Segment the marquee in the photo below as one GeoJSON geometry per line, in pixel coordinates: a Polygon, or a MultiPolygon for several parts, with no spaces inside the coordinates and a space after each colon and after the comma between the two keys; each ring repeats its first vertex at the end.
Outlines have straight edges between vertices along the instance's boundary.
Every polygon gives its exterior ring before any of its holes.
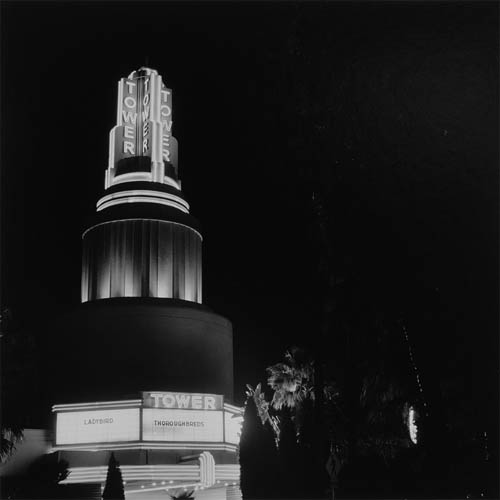
{"type": "Polygon", "coordinates": [[[242,409],[225,403],[222,395],[170,392],[142,392],[142,399],[119,401],[74,404],[70,405],[53,405],[56,421],[55,448],[77,445],[98,445],[132,443],[181,443],[186,444],[205,443],[238,445],[242,419],[242,409]]]}

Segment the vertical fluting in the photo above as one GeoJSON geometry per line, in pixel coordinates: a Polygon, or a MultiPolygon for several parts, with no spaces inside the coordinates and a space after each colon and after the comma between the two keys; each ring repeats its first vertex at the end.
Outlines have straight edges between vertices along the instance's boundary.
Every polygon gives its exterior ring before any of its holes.
{"type": "Polygon", "coordinates": [[[117,297],[143,297],[174,298],[201,303],[201,235],[192,228],[176,223],[165,221],[141,219],[116,221],[100,224],[90,229],[83,236],[82,302],[117,297]]]}

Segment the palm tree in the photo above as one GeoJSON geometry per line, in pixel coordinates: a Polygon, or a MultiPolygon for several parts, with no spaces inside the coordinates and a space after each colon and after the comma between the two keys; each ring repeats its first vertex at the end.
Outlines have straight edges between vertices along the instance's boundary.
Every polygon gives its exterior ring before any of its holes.
{"type": "Polygon", "coordinates": [[[270,411],[271,409],[271,404],[266,399],[265,394],[262,390],[260,382],[255,388],[255,389],[247,383],[247,389],[246,393],[247,399],[252,398],[263,426],[268,422],[275,434],[276,446],[278,446],[280,430],[279,425],[279,419],[276,415],[272,415],[270,411]]]}
{"type": "Polygon", "coordinates": [[[268,385],[272,388],[274,392],[271,404],[274,409],[279,410],[285,407],[291,409],[300,410],[303,403],[308,397],[314,398],[314,369],[313,362],[305,358],[303,351],[296,347],[293,347],[285,353],[285,362],[275,364],[267,368],[268,378],[268,385]]]}
{"type": "Polygon", "coordinates": [[[22,426],[14,424],[5,424],[2,418],[1,440],[0,447],[0,463],[5,463],[8,459],[12,457],[16,449],[16,445],[22,441],[24,436],[24,430],[22,426]]]}
{"type": "Polygon", "coordinates": [[[275,411],[280,412],[279,422],[280,434],[279,443],[281,454],[282,466],[289,471],[290,485],[291,491],[304,494],[323,494],[325,463],[326,459],[324,450],[325,444],[328,440],[328,430],[317,415],[322,413],[317,411],[318,406],[331,405],[338,394],[333,383],[322,383],[319,388],[315,376],[318,372],[318,368],[310,357],[302,350],[297,347],[293,347],[285,353],[285,361],[274,365],[267,368],[268,378],[268,384],[274,391],[271,406],[275,411]],[[312,488],[319,491],[308,491],[304,488],[306,484],[313,484],[312,488]],[[300,470],[302,474],[298,474],[296,470],[300,470]]]}

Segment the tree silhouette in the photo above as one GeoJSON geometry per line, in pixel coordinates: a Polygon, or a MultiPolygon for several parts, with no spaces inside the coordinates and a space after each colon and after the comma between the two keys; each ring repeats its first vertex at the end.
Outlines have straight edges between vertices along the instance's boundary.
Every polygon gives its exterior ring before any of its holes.
{"type": "Polygon", "coordinates": [[[69,476],[68,461],[58,459],[57,453],[51,453],[42,456],[35,460],[22,475],[14,476],[6,479],[5,484],[2,480],[2,498],[17,499],[47,499],[66,498],[66,494],[65,487],[58,484],[69,476]]]}
{"type": "Polygon", "coordinates": [[[4,307],[0,312],[0,360],[1,372],[0,409],[1,413],[0,420],[1,425],[0,446],[0,463],[7,461],[15,452],[17,443],[22,442],[24,428],[34,424],[31,420],[33,411],[32,406],[34,401],[18,396],[27,392],[39,393],[37,384],[39,379],[37,371],[36,350],[36,343],[33,336],[24,332],[19,324],[17,324],[10,308],[4,307]]]}
{"type": "Polygon", "coordinates": [[[241,469],[241,477],[240,481],[243,498],[256,498],[269,497],[278,491],[279,485],[277,454],[273,431],[268,421],[263,424],[258,412],[254,397],[250,395],[246,401],[240,444],[239,457],[241,469]]]}
{"type": "Polygon", "coordinates": [[[108,464],[108,468],[105,487],[103,493],[102,498],[105,500],[125,500],[123,482],[121,471],[119,466],[119,462],[115,458],[114,453],[112,453],[109,460],[108,464]]]}

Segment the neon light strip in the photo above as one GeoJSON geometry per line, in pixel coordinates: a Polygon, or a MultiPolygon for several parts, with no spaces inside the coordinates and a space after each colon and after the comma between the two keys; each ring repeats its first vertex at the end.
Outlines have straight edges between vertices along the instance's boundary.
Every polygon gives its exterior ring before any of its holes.
{"type": "Polygon", "coordinates": [[[103,222],[90,227],[82,234],[82,239],[84,238],[86,233],[96,227],[106,224],[111,224],[116,222],[133,221],[137,220],[150,221],[154,221],[161,222],[169,224],[175,224],[189,229],[197,233],[198,236],[203,240],[202,235],[198,231],[191,227],[177,222],[166,220],[157,219],[151,218],[153,219],[135,218],[128,218],[126,219],[121,219],[113,221],[103,222]]]}
{"type": "MultiPolygon", "coordinates": [[[[151,172],[131,172],[126,174],[115,175],[113,178],[105,188],[107,189],[113,185],[117,184],[121,184],[129,182],[139,182],[143,181],[148,182],[153,182],[152,176],[151,172]]],[[[164,176],[162,183],[173,187],[180,190],[180,182],[177,182],[167,176],[164,176]]],[[[110,158],[109,166],[107,172],[115,169],[111,163],[111,153],[110,158]]],[[[110,147],[113,148],[112,144],[110,147]]],[[[114,162],[114,157],[112,161],[114,162]]]]}
{"type": "Polygon", "coordinates": [[[69,450],[84,450],[88,451],[111,450],[125,450],[148,449],[155,449],[176,450],[180,449],[203,450],[220,450],[232,452],[236,452],[238,448],[237,445],[233,445],[226,443],[210,443],[202,442],[198,443],[176,442],[165,443],[151,442],[140,442],[132,444],[128,443],[114,444],[109,443],[97,444],[67,445],[56,445],[51,448],[52,451],[69,450]]]}
{"type": "Polygon", "coordinates": [[[103,197],[98,201],[96,206],[98,211],[102,210],[107,207],[119,204],[125,203],[140,202],[161,204],[177,208],[189,214],[189,205],[186,201],[179,197],[168,193],[150,190],[130,190],[117,193],[110,194],[103,197]]]}
{"type": "MultiPolygon", "coordinates": [[[[77,410],[88,409],[99,409],[97,408],[107,409],[121,407],[127,408],[141,406],[142,402],[141,398],[136,400],[127,400],[119,401],[99,402],[86,403],[64,404],[57,404],[52,406],[52,412],[77,410]]],[[[238,415],[242,413],[243,409],[226,403],[224,405],[224,410],[238,415]]]]}
{"type": "Polygon", "coordinates": [[[143,196],[150,197],[158,198],[168,200],[175,201],[189,210],[189,204],[182,198],[176,195],[170,193],[166,193],[162,191],[157,191],[153,189],[141,190],[135,189],[137,190],[132,190],[122,191],[103,196],[97,203],[98,208],[101,203],[108,201],[125,197],[143,196]]]}
{"type": "MultiPolygon", "coordinates": [[[[199,480],[199,471],[190,474],[176,473],[175,472],[159,474],[137,473],[126,473],[122,471],[123,479],[129,482],[131,481],[148,480],[154,481],[171,480],[199,480]]],[[[78,474],[74,472],[70,475],[72,476],[64,481],[76,483],[81,482],[86,482],[94,480],[105,480],[108,471],[100,471],[94,473],[78,474]]],[[[227,479],[227,476],[224,476],[224,480],[230,480],[231,478],[227,479]]],[[[234,477],[238,477],[235,473],[234,477]]]]}
{"type": "Polygon", "coordinates": [[[182,484],[166,487],[166,486],[147,488],[143,488],[135,490],[126,490],[125,493],[134,493],[147,492],[152,491],[167,490],[171,488],[185,488],[198,487],[203,488],[203,486],[199,483],[188,483],[186,484],[182,484]]]}
{"type": "MultiPolygon", "coordinates": [[[[173,464],[174,465],[124,465],[120,466],[122,470],[127,471],[149,471],[153,472],[164,471],[177,471],[181,469],[187,471],[198,470],[198,465],[173,464]]],[[[84,472],[100,470],[106,472],[109,467],[105,465],[100,466],[76,467],[70,468],[67,470],[74,472],[82,471],[84,472]]]]}
{"type": "MultiPolygon", "coordinates": [[[[141,481],[180,481],[199,480],[199,474],[193,474],[189,475],[177,474],[149,475],[145,474],[122,474],[123,480],[126,482],[141,481]]],[[[72,473],[72,476],[60,482],[63,484],[75,484],[93,482],[104,482],[108,471],[103,471],[102,473],[96,474],[79,475],[72,473]]],[[[222,481],[239,481],[240,477],[239,474],[227,475],[216,475],[216,481],[220,483],[222,481]]]]}
{"type": "Polygon", "coordinates": [[[133,400],[110,401],[100,402],[81,403],[69,404],[57,404],[52,406],[52,412],[62,411],[67,410],[74,410],[85,409],[117,407],[122,406],[128,406],[126,407],[141,405],[142,401],[141,399],[135,399],[133,400]]]}
{"type": "MultiPolygon", "coordinates": [[[[123,475],[126,473],[128,478],[132,476],[136,477],[171,476],[177,476],[196,477],[199,471],[197,466],[195,470],[156,470],[156,471],[145,468],[147,470],[133,469],[124,469],[122,465],[121,467],[123,475]]],[[[91,470],[81,471],[72,470],[72,477],[76,477],[80,476],[83,477],[99,475],[104,475],[107,473],[107,469],[94,471],[91,470]]]]}
{"type": "MultiPolygon", "coordinates": [[[[150,473],[156,473],[173,472],[177,473],[197,471],[199,469],[198,465],[190,465],[177,464],[173,465],[125,465],[121,466],[122,471],[144,473],[148,472],[150,473]]],[[[69,468],[68,470],[75,474],[97,472],[107,472],[108,467],[104,465],[102,466],[78,467],[69,468]]],[[[221,474],[224,473],[232,473],[237,472],[241,469],[239,464],[217,464],[215,467],[216,472],[221,474]]]]}
{"type": "MultiPolygon", "coordinates": [[[[181,480],[186,481],[199,480],[200,478],[198,472],[191,474],[173,474],[175,473],[167,474],[126,474],[122,472],[123,480],[127,482],[138,481],[161,481],[174,480],[178,481],[181,480]]],[[[66,478],[62,483],[67,484],[74,484],[90,482],[104,482],[108,471],[104,471],[100,473],[90,474],[78,474],[72,473],[71,477],[66,478]]],[[[234,477],[221,477],[220,480],[239,480],[239,478],[236,474],[234,477]]]]}
{"type": "Polygon", "coordinates": [[[98,212],[104,209],[114,206],[130,203],[151,203],[158,204],[166,206],[170,206],[177,209],[181,210],[182,212],[189,213],[185,208],[180,205],[173,203],[169,201],[150,198],[130,197],[132,198],[124,198],[122,199],[109,201],[102,204],[95,210],[98,212]]]}
{"type": "MultiPolygon", "coordinates": [[[[181,465],[162,466],[120,466],[124,480],[131,481],[147,480],[149,481],[199,479],[201,470],[200,467],[193,465],[181,465]]],[[[93,467],[78,467],[69,469],[70,475],[63,483],[77,483],[97,481],[104,481],[107,473],[107,466],[97,466],[93,467]]],[[[240,468],[239,464],[224,464],[220,465],[215,465],[215,474],[214,481],[229,480],[239,480],[240,468]]]]}
{"type": "MultiPolygon", "coordinates": [[[[152,182],[152,177],[151,172],[133,172],[117,175],[115,175],[111,182],[110,186],[115,184],[119,184],[129,182],[139,182],[141,181],[152,182]]],[[[109,170],[114,169],[114,165],[110,165],[109,170]]]]}
{"type": "MultiPolygon", "coordinates": [[[[199,480],[199,474],[189,475],[177,475],[173,474],[169,475],[128,475],[122,474],[123,480],[127,482],[138,481],[148,481],[146,482],[171,480],[182,481],[188,481],[199,480]]],[[[73,475],[72,477],[60,482],[62,484],[70,484],[93,483],[104,482],[106,479],[107,472],[103,472],[102,474],[96,474],[84,476],[73,475]]],[[[233,478],[221,478],[221,481],[239,480],[238,476],[233,478]]]]}
{"type": "Polygon", "coordinates": [[[224,403],[224,409],[234,413],[241,414],[243,414],[243,408],[238,407],[227,403],[224,403]]]}
{"type": "Polygon", "coordinates": [[[132,409],[136,408],[139,409],[141,408],[140,404],[130,404],[126,405],[114,405],[92,406],[80,408],[75,408],[53,409],[52,412],[57,414],[70,413],[81,411],[91,411],[95,410],[96,411],[118,409],[132,409]]]}

